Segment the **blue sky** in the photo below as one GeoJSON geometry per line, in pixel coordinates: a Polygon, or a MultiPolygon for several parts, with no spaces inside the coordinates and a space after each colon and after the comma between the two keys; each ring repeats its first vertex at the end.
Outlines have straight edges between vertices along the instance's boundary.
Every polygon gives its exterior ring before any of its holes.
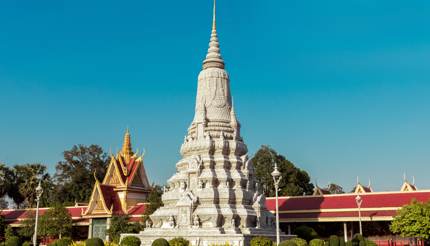
{"type": "MultiPolygon", "coordinates": [[[[351,189],[358,175],[364,184],[370,177],[376,190],[399,190],[404,172],[410,177],[415,174],[418,187],[430,189],[430,181],[427,177],[430,170],[430,117],[429,113],[430,97],[429,59],[430,55],[429,1],[341,0],[324,1],[280,0],[263,1],[251,0],[218,0],[218,27],[222,52],[227,64],[237,113],[243,127],[242,133],[252,155],[261,144],[268,144],[307,171],[321,186],[333,181],[351,189]]],[[[179,148],[193,115],[197,76],[206,51],[210,33],[212,0],[158,1],[9,0],[0,2],[0,160],[10,165],[29,162],[42,162],[53,170],[63,151],[77,144],[99,144],[107,150],[118,151],[126,126],[131,129],[134,146],[146,150],[145,166],[152,182],[162,183],[173,173],[179,156],[179,148]]]]}

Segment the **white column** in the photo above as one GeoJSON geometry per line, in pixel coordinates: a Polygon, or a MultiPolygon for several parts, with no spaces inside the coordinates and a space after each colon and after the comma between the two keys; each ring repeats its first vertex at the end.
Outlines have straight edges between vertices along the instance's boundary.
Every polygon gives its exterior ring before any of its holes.
{"type": "Polygon", "coordinates": [[[347,233],[348,235],[347,226],[347,222],[345,222],[343,223],[344,235],[344,241],[347,242],[348,241],[348,237],[347,233]]]}
{"type": "Polygon", "coordinates": [[[89,227],[88,234],[88,238],[92,238],[92,219],[89,219],[89,227]]]}

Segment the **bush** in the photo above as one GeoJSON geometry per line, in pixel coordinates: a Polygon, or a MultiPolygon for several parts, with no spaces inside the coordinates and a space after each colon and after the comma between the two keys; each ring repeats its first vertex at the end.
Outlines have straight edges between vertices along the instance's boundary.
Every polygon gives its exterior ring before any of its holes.
{"type": "Polygon", "coordinates": [[[344,238],[339,237],[339,246],[345,246],[345,243],[344,238]]]}
{"type": "Polygon", "coordinates": [[[352,246],[353,245],[351,240],[348,240],[345,245],[348,246],[352,246]]]}
{"type": "Polygon", "coordinates": [[[88,246],[104,246],[104,243],[102,239],[98,238],[90,238],[92,239],[88,239],[85,241],[85,245],[88,246]]]}
{"type": "Polygon", "coordinates": [[[177,237],[179,238],[173,238],[173,239],[169,241],[169,245],[172,246],[189,246],[189,241],[181,237],[177,237]]]}
{"type": "Polygon", "coordinates": [[[8,238],[5,242],[5,246],[21,246],[21,242],[19,237],[15,236],[12,236],[8,238]]]}
{"type": "Polygon", "coordinates": [[[67,246],[72,245],[73,241],[69,238],[65,237],[66,238],[59,239],[48,245],[51,246],[67,246]]]}
{"type": "Polygon", "coordinates": [[[308,246],[307,241],[301,238],[294,238],[292,239],[289,240],[293,242],[298,246],[308,246]]]}
{"type": "Polygon", "coordinates": [[[324,240],[318,239],[313,239],[309,242],[309,246],[324,246],[324,240]]]}
{"type": "Polygon", "coordinates": [[[318,238],[318,234],[317,233],[313,228],[303,225],[302,226],[298,226],[293,232],[293,234],[297,235],[299,238],[303,238],[304,239],[308,242],[313,239],[318,238]]]}
{"type": "Polygon", "coordinates": [[[15,236],[14,232],[11,226],[7,226],[4,232],[4,234],[5,240],[6,240],[11,237],[15,236]]]}
{"type": "Polygon", "coordinates": [[[23,243],[22,246],[31,246],[32,244],[32,242],[27,241],[23,243]]]}
{"type": "Polygon", "coordinates": [[[135,236],[127,236],[123,238],[120,243],[120,246],[140,246],[141,244],[141,242],[139,238],[135,236]]]}
{"type": "Polygon", "coordinates": [[[282,241],[279,245],[280,246],[297,246],[297,245],[294,241],[290,240],[284,240],[286,241],[282,241]]]}
{"type": "Polygon", "coordinates": [[[340,246],[340,240],[338,236],[336,235],[331,235],[329,238],[329,245],[332,246],[340,246]]]}
{"type": "Polygon", "coordinates": [[[169,246],[169,242],[167,240],[163,238],[158,238],[160,239],[155,239],[157,240],[153,241],[151,245],[154,246],[169,246]]]}
{"type": "Polygon", "coordinates": [[[273,243],[269,238],[263,237],[255,237],[251,240],[250,245],[253,246],[272,246],[273,244],[273,243]]]}
{"type": "Polygon", "coordinates": [[[369,240],[365,240],[366,244],[366,246],[377,246],[377,244],[373,241],[369,240]]]}

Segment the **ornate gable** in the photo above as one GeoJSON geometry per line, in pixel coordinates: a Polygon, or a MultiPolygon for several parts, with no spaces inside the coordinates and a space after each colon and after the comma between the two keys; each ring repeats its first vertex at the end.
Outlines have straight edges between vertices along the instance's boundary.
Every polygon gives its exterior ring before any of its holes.
{"type": "Polygon", "coordinates": [[[400,191],[403,192],[408,192],[417,191],[417,189],[415,185],[410,183],[409,182],[405,180],[402,186],[400,191]]]}
{"type": "Polygon", "coordinates": [[[85,216],[91,215],[112,214],[112,211],[109,209],[107,204],[102,190],[100,184],[98,180],[96,180],[87,209],[83,214],[85,216]]]}

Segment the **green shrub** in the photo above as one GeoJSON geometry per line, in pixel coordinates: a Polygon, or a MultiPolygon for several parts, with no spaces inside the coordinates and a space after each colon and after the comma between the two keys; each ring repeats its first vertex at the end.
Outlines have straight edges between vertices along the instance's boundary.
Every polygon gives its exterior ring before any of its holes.
{"type": "Polygon", "coordinates": [[[4,233],[5,239],[6,240],[11,237],[15,236],[14,232],[11,226],[7,226],[4,233]]]}
{"type": "Polygon", "coordinates": [[[189,241],[181,237],[177,237],[179,238],[173,238],[173,239],[169,241],[169,245],[172,246],[189,246],[189,241]]]}
{"type": "Polygon", "coordinates": [[[263,237],[255,237],[251,240],[250,245],[253,246],[272,246],[273,244],[273,243],[269,238],[263,237]]]}
{"type": "Polygon", "coordinates": [[[366,246],[377,246],[377,244],[373,241],[369,240],[365,240],[366,244],[366,246]]]}
{"type": "Polygon", "coordinates": [[[127,236],[123,238],[120,243],[120,246],[140,246],[141,244],[141,242],[139,238],[135,236],[127,236]]]}
{"type": "Polygon", "coordinates": [[[286,241],[282,241],[279,245],[280,246],[297,246],[297,245],[294,241],[290,240],[284,240],[286,241]]]}
{"type": "Polygon", "coordinates": [[[48,245],[51,246],[68,246],[72,244],[73,242],[70,238],[66,237],[65,237],[61,239],[58,239],[52,243],[48,245]]]}
{"type": "Polygon", "coordinates": [[[169,242],[165,239],[163,238],[159,238],[152,242],[152,246],[169,246],[169,242]]]}
{"type": "Polygon", "coordinates": [[[85,245],[88,246],[104,246],[104,243],[102,239],[98,238],[90,238],[92,239],[88,239],[85,241],[85,245]]]}
{"type": "Polygon", "coordinates": [[[331,235],[329,238],[329,245],[332,246],[340,246],[340,240],[338,236],[336,235],[331,235]]]}
{"type": "Polygon", "coordinates": [[[339,238],[340,242],[339,240],[339,246],[345,246],[345,243],[344,238],[339,238]]]}
{"type": "Polygon", "coordinates": [[[352,246],[353,245],[351,240],[348,240],[345,245],[348,246],[352,246]]]}
{"type": "Polygon", "coordinates": [[[307,241],[305,239],[299,238],[293,238],[289,240],[293,242],[298,246],[308,246],[307,241]]]}
{"type": "Polygon", "coordinates": [[[21,246],[21,242],[19,237],[15,236],[12,236],[8,238],[5,242],[5,246],[21,246]]]}
{"type": "Polygon", "coordinates": [[[27,241],[23,243],[22,246],[31,246],[32,244],[32,242],[27,241]]]}
{"type": "Polygon", "coordinates": [[[324,240],[318,239],[313,239],[309,242],[309,246],[324,246],[324,240]]]}
{"type": "Polygon", "coordinates": [[[298,227],[294,229],[293,234],[297,235],[299,238],[303,238],[304,239],[308,242],[313,239],[318,238],[318,234],[317,233],[313,228],[303,225],[302,226],[298,226],[298,227]]]}

